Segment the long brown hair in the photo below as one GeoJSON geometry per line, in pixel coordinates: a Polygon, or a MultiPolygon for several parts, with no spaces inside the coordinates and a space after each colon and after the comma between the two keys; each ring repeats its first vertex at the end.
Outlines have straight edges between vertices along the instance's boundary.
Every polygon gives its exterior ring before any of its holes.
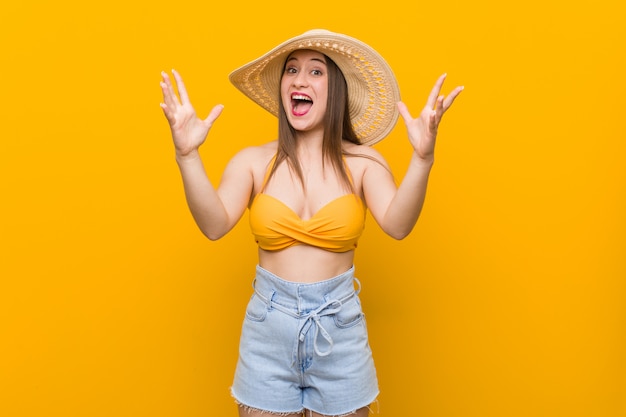
{"type": "MultiPolygon", "coordinates": [[[[359,145],[359,141],[353,129],[349,113],[347,84],[344,76],[340,69],[328,56],[324,55],[326,60],[328,79],[328,93],[326,113],[324,117],[324,128],[322,148],[323,163],[327,160],[331,163],[341,182],[347,190],[354,190],[343,161],[344,152],[342,148],[342,141],[345,140],[359,145]]],[[[304,187],[304,178],[299,160],[296,151],[296,131],[288,121],[282,101],[282,97],[278,97],[279,106],[278,117],[278,149],[276,158],[268,179],[272,177],[280,163],[285,161],[304,187]]]]}

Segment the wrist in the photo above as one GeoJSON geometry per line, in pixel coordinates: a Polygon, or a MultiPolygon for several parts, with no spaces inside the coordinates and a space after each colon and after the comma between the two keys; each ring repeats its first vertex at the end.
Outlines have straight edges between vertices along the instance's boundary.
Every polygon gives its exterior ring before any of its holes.
{"type": "Polygon", "coordinates": [[[175,158],[178,163],[180,164],[200,159],[199,151],[196,149],[186,152],[182,152],[178,150],[176,150],[175,158]]]}
{"type": "Polygon", "coordinates": [[[424,156],[420,156],[417,152],[413,152],[411,163],[415,164],[421,167],[428,168],[432,167],[434,163],[434,154],[432,154],[424,156]]]}

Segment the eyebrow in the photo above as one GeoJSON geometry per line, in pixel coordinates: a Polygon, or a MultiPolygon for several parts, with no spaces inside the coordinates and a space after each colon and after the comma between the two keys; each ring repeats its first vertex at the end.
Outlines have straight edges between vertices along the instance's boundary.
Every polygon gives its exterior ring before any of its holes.
{"type": "MultiPolygon", "coordinates": [[[[309,59],[312,61],[316,61],[321,63],[325,65],[327,65],[326,61],[324,59],[320,58],[317,58],[316,57],[309,59]]],[[[298,58],[292,56],[288,58],[286,62],[287,62],[294,61],[292,60],[298,61],[298,58]]]]}

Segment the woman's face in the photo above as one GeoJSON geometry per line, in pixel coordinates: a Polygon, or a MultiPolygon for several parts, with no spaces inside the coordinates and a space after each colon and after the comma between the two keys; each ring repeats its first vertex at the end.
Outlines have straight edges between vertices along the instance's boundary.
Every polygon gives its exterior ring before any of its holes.
{"type": "Polygon", "coordinates": [[[303,132],[323,131],[323,122],[327,106],[328,88],[328,76],[325,56],[319,52],[308,50],[300,50],[292,52],[286,62],[281,81],[281,97],[287,118],[292,126],[296,131],[303,132]]]}

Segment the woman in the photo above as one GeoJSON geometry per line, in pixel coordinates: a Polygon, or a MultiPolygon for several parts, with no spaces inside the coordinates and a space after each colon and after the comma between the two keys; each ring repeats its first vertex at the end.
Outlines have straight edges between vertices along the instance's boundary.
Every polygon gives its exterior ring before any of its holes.
{"type": "Polygon", "coordinates": [[[368,407],[378,396],[377,379],[358,296],[360,285],[354,276],[354,251],[363,229],[366,208],[385,232],[398,240],[407,236],[415,225],[423,205],[429,173],[434,161],[435,138],[441,118],[463,88],[459,86],[446,97],[439,94],[446,75],[437,81],[420,116],[414,119],[400,99],[396,79],[384,59],[374,49],[351,37],[322,30],[312,30],[285,42],[229,75],[235,87],[279,118],[279,140],[241,150],[228,164],[217,189],[208,181],[198,151],[224,106],[217,105],[203,121],[196,116],[179,73],[173,72],[180,98],[176,97],[171,79],[164,72],[161,86],[165,102],[161,105],[170,126],[189,208],[200,230],[213,241],[230,231],[249,207],[250,227],[260,248],[253,295],[248,305],[240,342],[240,353],[232,389],[241,416],[271,415],[306,416],[368,415],[368,407]],[[398,188],[383,157],[369,146],[386,137],[401,114],[414,150],[410,165],[398,188]]]}

